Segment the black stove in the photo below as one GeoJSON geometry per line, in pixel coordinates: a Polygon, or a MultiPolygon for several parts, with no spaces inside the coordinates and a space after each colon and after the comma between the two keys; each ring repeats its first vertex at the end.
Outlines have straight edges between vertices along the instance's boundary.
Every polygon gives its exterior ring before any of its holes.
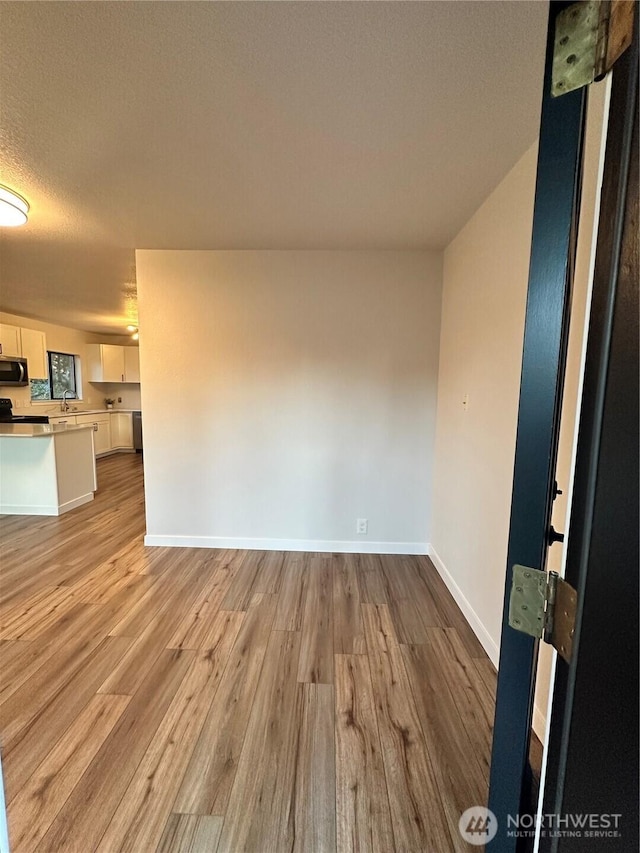
{"type": "Polygon", "coordinates": [[[45,415],[13,415],[12,410],[12,402],[10,398],[0,398],[0,424],[14,423],[17,424],[45,424],[49,423],[49,418],[45,415]]]}

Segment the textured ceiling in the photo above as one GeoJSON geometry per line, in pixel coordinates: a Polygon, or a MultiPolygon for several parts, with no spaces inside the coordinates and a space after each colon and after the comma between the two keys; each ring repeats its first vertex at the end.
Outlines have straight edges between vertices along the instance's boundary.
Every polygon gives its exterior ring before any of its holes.
{"type": "Polygon", "coordinates": [[[547,8],[543,2],[110,2],[0,2],[0,181],[20,191],[31,203],[31,220],[23,229],[3,229],[0,238],[0,308],[94,331],[120,332],[125,321],[125,288],[135,282],[134,249],[381,248],[442,248],[537,136],[547,8]]]}

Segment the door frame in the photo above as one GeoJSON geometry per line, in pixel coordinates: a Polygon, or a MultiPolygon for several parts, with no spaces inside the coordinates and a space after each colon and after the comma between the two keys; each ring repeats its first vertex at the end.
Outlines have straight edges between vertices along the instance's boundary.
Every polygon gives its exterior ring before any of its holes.
{"type": "MultiPolygon", "coordinates": [[[[624,208],[634,190],[627,194],[629,164],[635,152],[632,144],[633,108],[637,108],[637,13],[634,44],[616,63],[613,72],[614,87],[605,161],[605,178],[612,182],[609,208],[604,187],[596,254],[596,272],[576,463],[566,577],[578,591],[577,626],[571,665],[558,658],[542,813],[558,815],[581,804],[588,813],[594,812],[593,790],[608,794],[621,789],[612,782],[619,769],[621,731],[614,725],[608,728],[609,785],[598,783],[600,766],[597,762],[588,781],[577,771],[588,747],[587,731],[594,737],[603,720],[611,721],[613,696],[630,695],[627,666],[637,674],[637,652],[634,662],[633,624],[637,625],[637,574],[633,596],[629,565],[637,565],[637,527],[620,524],[637,505],[637,407],[624,405],[625,388],[637,397],[637,361],[628,356],[633,347],[633,284],[617,285],[624,220],[637,222],[637,169],[635,173],[636,214],[624,208]],[[620,667],[608,667],[619,675],[608,694],[603,689],[602,655],[610,613],[595,606],[612,599],[610,560],[602,567],[603,551],[616,556],[617,592],[626,596],[623,618],[630,619],[631,634],[622,632],[629,651],[620,667]],[[611,464],[620,442],[611,441],[610,435],[626,436],[635,429],[636,453],[629,451],[627,467],[611,464]],[[603,710],[600,721],[595,720],[584,685],[598,692],[603,710]],[[615,349],[614,318],[627,343],[615,349]]],[[[555,19],[570,3],[551,3],[550,10],[522,373],[494,735],[490,777],[489,804],[499,831],[486,848],[497,853],[521,853],[536,843],[544,853],[584,849],[584,839],[545,832],[508,832],[510,820],[526,815],[535,822],[536,809],[531,800],[531,771],[528,760],[538,641],[511,628],[508,623],[513,567],[516,563],[544,570],[548,548],[562,387],[564,375],[581,178],[581,151],[586,88],[551,99],[551,78],[555,19]]],[[[620,843],[596,849],[628,849],[629,838],[637,829],[637,814],[626,798],[628,813],[636,816],[620,843]]],[[[637,747],[625,776],[631,799],[637,788],[637,747]]],[[[605,803],[613,814],[611,795],[597,801],[601,812],[605,803]]],[[[635,337],[637,349],[637,236],[636,232],[636,314],[635,337]]],[[[633,753],[634,739],[629,729],[628,742],[633,753]]]]}
{"type": "MultiPolygon", "coordinates": [[[[638,807],[639,798],[638,673],[639,646],[638,629],[640,548],[638,540],[639,496],[639,364],[638,107],[638,23],[636,19],[634,42],[614,67],[586,359],[565,578],[579,593],[573,661],[557,660],[543,792],[542,815],[595,815],[596,828],[614,833],[595,843],[610,851],[637,849],[639,836],[638,807]]],[[[540,853],[582,850],[586,840],[543,825],[539,832],[540,853]]]]}
{"type": "Polygon", "coordinates": [[[499,831],[486,848],[497,853],[514,853],[524,847],[517,838],[507,836],[508,817],[533,811],[529,749],[538,648],[538,641],[509,627],[509,602],[514,564],[544,569],[548,550],[568,335],[582,173],[582,155],[586,107],[586,89],[579,89],[554,99],[551,94],[555,22],[557,15],[571,3],[550,2],[549,16],[526,313],[509,537],[488,804],[499,831]]]}

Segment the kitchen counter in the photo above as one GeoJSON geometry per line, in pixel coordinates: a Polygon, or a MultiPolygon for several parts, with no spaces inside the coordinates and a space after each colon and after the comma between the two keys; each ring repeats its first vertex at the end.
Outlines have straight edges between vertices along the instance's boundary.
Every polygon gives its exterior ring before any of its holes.
{"type": "Polygon", "coordinates": [[[60,433],[64,433],[82,430],[93,430],[92,424],[83,424],[79,425],[73,424],[0,424],[0,437],[11,438],[27,438],[48,437],[60,433]]]}
{"type": "MultiPolygon", "coordinates": [[[[114,408],[108,409],[104,408],[100,409],[69,409],[69,411],[63,412],[58,409],[50,411],[42,411],[42,413],[52,418],[80,415],[93,414],[100,414],[115,413],[119,412],[132,414],[131,413],[136,411],[140,411],[140,409],[131,409],[119,407],[118,408],[114,408]]],[[[36,411],[36,407],[32,407],[32,413],[41,413],[36,411]]]]}
{"type": "Polygon", "coordinates": [[[0,429],[0,514],[11,515],[58,516],[92,500],[97,487],[94,447],[94,430],[91,424],[74,425],[34,424],[1,424],[0,429]]]}

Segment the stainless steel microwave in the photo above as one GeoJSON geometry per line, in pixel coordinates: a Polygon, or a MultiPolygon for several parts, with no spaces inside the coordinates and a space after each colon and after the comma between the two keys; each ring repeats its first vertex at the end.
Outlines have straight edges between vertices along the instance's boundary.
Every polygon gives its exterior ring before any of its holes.
{"type": "Polygon", "coordinates": [[[5,386],[27,386],[29,383],[27,364],[27,360],[24,358],[5,356],[0,356],[0,387],[5,386]]]}

